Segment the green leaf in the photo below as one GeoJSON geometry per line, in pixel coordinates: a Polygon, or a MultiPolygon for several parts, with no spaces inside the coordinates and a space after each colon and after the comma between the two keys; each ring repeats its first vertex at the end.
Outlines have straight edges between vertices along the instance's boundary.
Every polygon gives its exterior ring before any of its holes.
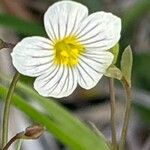
{"type": "Polygon", "coordinates": [[[113,65],[114,66],[110,66],[107,70],[105,74],[105,76],[112,78],[114,78],[120,80],[122,79],[122,71],[121,73],[120,69],[113,65]]]}
{"type": "Polygon", "coordinates": [[[36,35],[42,36],[46,35],[44,28],[45,27],[43,27],[37,23],[26,21],[20,18],[6,14],[0,14],[0,25],[6,27],[15,31],[22,34],[27,36],[36,35]]]}
{"type": "Polygon", "coordinates": [[[118,42],[115,46],[110,49],[110,52],[114,55],[114,59],[112,63],[113,64],[115,64],[117,62],[119,51],[119,44],[118,42]]]}
{"type": "Polygon", "coordinates": [[[121,69],[123,77],[126,81],[131,88],[131,78],[132,68],[133,60],[132,51],[130,46],[128,46],[124,51],[122,55],[121,62],[121,69]]]}
{"type": "MultiPolygon", "coordinates": [[[[30,98],[34,98],[35,102],[37,102],[42,107],[42,111],[44,108],[44,113],[41,112],[22,99],[21,97],[15,94],[13,98],[13,104],[19,109],[28,115],[32,120],[45,126],[49,132],[50,133],[51,133],[58,139],[63,143],[73,150],[100,150],[98,149],[105,150],[109,150],[109,148],[104,139],[93,132],[77,118],[73,116],[61,106],[57,103],[51,99],[44,98],[40,96],[30,88],[25,85],[21,83],[18,84],[18,89],[22,91],[23,95],[29,96],[30,98]]],[[[5,88],[1,86],[0,89],[0,96],[3,100],[4,99],[6,92],[6,88],[5,88]]]]}
{"type": "MultiPolygon", "coordinates": [[[[18,88],[27,93],[27,95],[29,95],[33,97],[47,112],[50,117],[55,117],[54,120],[61,126],[62,130],[69,134],[73,138],[75,138],[75,141],[81,142],[82,145],[86,145],[86,147],[90,147],[91,144],[93,143],[93,145],[97,141],[100,145],[97,147],[101,147],[101,149],[107,149],[106,143],[104,141],[103,137],[99,137],[99,141],[95,136],[94,132],[92,132],[80,121],[74,115],[74,117],[67,111],[55,101],[55,102],[51,99],[47,99],[41,96],[37,93],[32,90],[32,89],[28,87],[24,84],[20,83],[19,85],[18,83],[18,88]],[[92,138],[94,140],[91,140],[91,136],[92,138]],[[57,117],[56,115],[57,113],[57,117]],[[71,133],[73,134],[70,134],[71,133]]],[[[97,149],[99,148],[94,148],[97,149]]],[[[85,149],[87,150],[87,148],[85,149]]]]}

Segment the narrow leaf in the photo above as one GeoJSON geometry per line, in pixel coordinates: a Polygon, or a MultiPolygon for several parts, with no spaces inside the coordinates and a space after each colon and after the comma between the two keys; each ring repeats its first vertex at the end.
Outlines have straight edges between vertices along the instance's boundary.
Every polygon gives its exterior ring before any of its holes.
{"type": "MultiPolygon", "coordinates": [[[[20,83],[18,84],[19,90],[20,88],[23,93],[23,95],[26,95],[35,100],[35,102],[39,103],[42,108],[43,106],[42,110],[45,109],[44,113],[42,113],[29,104],[29,102],[24,101],[21,97],[15,94],[13,98],[13,104],[19,109],[25,113],[34,121],[46,127],[49,132],[50,133],[51,133],[63,143],[73,150],[92,150],[90,149],[96,150],[100,150],[98,149],[105,150],[109,150],[109,148],[104,139],[98,136],[87,127],[77,118],[73,116],[61,106],[51,99],[51,100],[44,98],[40,96],[35,92],[31,89],[25,85],[24,85],[20,83]]],[[[5,87],[0,87],[0,98],[4,98],[6,91],[5,87]]]]}
{"type": "Polygon", "coordinates": [[[131,78],[132,68],[133,60],[132,51],[130,46],[128,46],[124,51],[122,55],[121,62],[121,70],[124,78],[130,87],[131,87],[131,78]]]}

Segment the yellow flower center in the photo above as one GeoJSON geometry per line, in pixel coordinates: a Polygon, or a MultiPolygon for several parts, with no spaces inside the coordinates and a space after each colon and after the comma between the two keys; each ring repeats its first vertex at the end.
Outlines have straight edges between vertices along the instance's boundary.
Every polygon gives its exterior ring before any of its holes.
{"type": "Polygon", "coordinates": [[[68,36],[61,40],[56,41],[56,43],[54,45],[55,54],[54,55],[55,63],[60,65],[64,65],[73,66],[77,65],[79,56],[83,51],[84,53],[85,48],[84,47],[78,40],[75,36],[68,36]]]}

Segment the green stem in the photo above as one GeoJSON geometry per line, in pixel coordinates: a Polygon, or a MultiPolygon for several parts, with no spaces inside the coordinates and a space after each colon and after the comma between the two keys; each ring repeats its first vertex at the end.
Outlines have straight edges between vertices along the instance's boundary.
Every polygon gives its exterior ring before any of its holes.
{"type": "Polygon", "coordinates": [[[8,127],[9,121],[10,107],[12,98],[17,82],[19,78],[20,74],[17,72],[14,77],[9,88],[5,102],[3,117],[3,123],[2,138],[2,147],[5,147],[3,146],[7,143],[8,135],[8,127]]]}
{"type": "Polygon", "coordinates": [[[110,100],[111,114],[111,124],[112,138],[112,150],[117,150],[117,143],[116,132],[115,121],[116,123],[115,112],[115,105],[116,107],[115,100],[115,93],[114,84],[114,80],[115,79],[111,78],[109,80],[109,86],[110,96],[110,100]]]}
{"type": "Polygon", "coordinates": [[[130,116],[131,110],[132,99],[131,96],[131,88],[127,83],[124,79],[122,83],[123,83],[123,85],[126,95],[126,101],[125,112],[123,126],[121,136],[121,141],[119,146],[119,150],[124,150],[124,146],[125,146],[126,139],[128,128],[130,116]]]}
{"type": "Polygon", "coordinates": [[[16,145],[16,150],[21,150],[22,140],[21,138],[16,145]]]}

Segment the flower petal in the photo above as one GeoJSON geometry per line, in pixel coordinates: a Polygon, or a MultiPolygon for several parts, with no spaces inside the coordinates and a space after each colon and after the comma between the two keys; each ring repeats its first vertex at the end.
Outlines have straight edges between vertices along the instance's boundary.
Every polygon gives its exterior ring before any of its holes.
{"type": "Polygon", "coordinates": [[[15,46],[12,53],[11,53],[13,64],[18,71],[19,72],[22,74],[34,77],[38,76],[50,69],[51,71],[53,60],[53,52],[50,40],[40,37],[28,37],[26,38],[25,38],[15,46]]]}
{"type": "Polygon", "coordinates": [[[74,91],[77,86],[77,79],[76,75],[75,70],[71,69],[73,68],[69,68],[66,66],[57,66],[53,71],[49,72],[48,73],[38,77],[35,81],[34,83],[34,87],[38,92],[39,94],[43,96],[50,97],[60,98],[68,96],[74,91]]]}
{"type": "Polygon", "coordinates": [[[102,12],[96,12],[87,17],[82,23],[79,28],[77,32],[77,36],[82,44],[86,46],[88,48],[99,48],[102,50],[107,50],[114,46],[119,40],[120,38],[121,26],[121,22],[120,18],[110,13],[102,12]]]}
{"type": "Polygon", "coordinates": [[[81,21],[88,15],[88,11],[87,7],[79,3],[71,1],[59,1],[61,2],[57,2],[51,6],[49,8],[45,14],[44,16],[44,20],[45,28],[47,32],[48,35],[52,41],[57,39],[61,39],[66,36],[70,35],[68,34],[74,33],[77,29],[81,21]]]}
{"type": "Polygon", "coordinates": [[[78,73],[78,82],[81,87],[86,89],[90,89],[94,87],[99,81],[105,72],[106,70],[111,64],[113,60],[113,56],[110,52],[104,51],[96,51],[92,53],[87,53],[83,54],[80,58],[79,63],[77,67],[78,73]]]}

